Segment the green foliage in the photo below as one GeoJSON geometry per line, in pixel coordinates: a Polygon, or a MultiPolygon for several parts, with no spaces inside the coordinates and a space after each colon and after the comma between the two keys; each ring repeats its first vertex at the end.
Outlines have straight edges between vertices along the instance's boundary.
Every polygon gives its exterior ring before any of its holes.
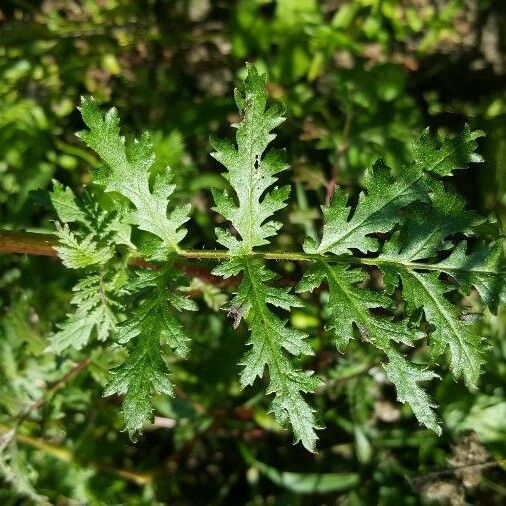
{"type": "Polygon", "coordinates": [[[307,403],[301,393],[313,393],[319,382],[310,371],[301,371],[292,364],[286,353],[296,356],[314,354],[305,339],[307,335],[300,331],[286,327],[286,321],[280,319],[269,309],[268,304],[288,310],[301,305],[300,301],[285,289],[269,286],[266,283],[274,278],[273,273],[269,271],[259,262],[246,259],[238,261],[234,259],[229,264],[215,270],[215,272],[236,275],[243,271],[243,278],[236,295],[231,303],[229,312],[234,319],[234,327],[238,326],[241,318],[246,318],[251,332],[249,344],[251,348],[242,361],[241,383],[245,386],[253,384],[257,377],[262,377],[266,368],[269,374],[269,385],[266,393],[275,394],[271,408],[278,422],[285,425],[288,421],[293,428],[296,441],[301,441],[308,450],[314,451],[317,437],[314,431],[316,425],[312,409],[307,403]]]}
{"type": "Polygon", "coordinates": [[[184,330],[174,314],[174,310],[197,310],[196,306],[189,300],[180,295],[168,292],[166,285],[175,272],[169,267],[158,273],[143,273],[136,278],[129,288],[130,293],[147,289],[148,293],[143,295],[143,300],[119,329],[117,339],[121,344],[125,345],[128,356],[124,363],[114,370],[111,381],[106,388],[105,395],[124,394],[123,409],[127,430],[133,438],[151,421],[153,408],[151,398],[154,393],[173,395],[173,389],[168,374],[167,366],[161,353],[160,346],[168,347],[180,358],[185,358],[189,350],[189,340],[186,336],[184,330]]]}
{"type": "MultiPolygon", "coordinates": [[[[501,258],[498,246],[477,243],[469,254],[457,234],[476,235],[483,220],[465,210],[462,201],[436,177],[448,176],[456,169],[476,160],[476,133],[466,128],[459,136],[439,144],[426,131],[414,146],[415,161],[395,178],[388,167],[379,161],[364,177],[364,190],[353,204],[345,191],[338,187],[329,206],[323,208],[324,223],[321,242],[306,241],[305,254],[281,253],[273,258],[299,259],[312,262],[298,286],[298,292],[312,291],[325,281],[328,287],[328,328],[338,349],[343,353],[357,330],[362,339],[382,352],[388,360],[384,367],[388,379],[396,386],[399,400],[408,403],[420,422],[440,434],[434,403],[419,385],[438,376],[426,367],[449,349],[451,371],[456,380],[462,376],[469,387],[476,387],[485,350],[475,314],[467,314],[446,295],[456,289],[441,277],[449,273],[465,293],[473,285],[493,309],[501,298],[502,287],[498,281],[501,258]],[[403,347],[415,347],[428,335],[430,352],[424,363],[413,363],[403,355],[403,347]],[[384,274],[383,286],[374,287],[361,265],[377,266],[384,274]],[[404,300],[405,308],[399,307],[398,299],[404,300]]],[[[133,438],[152,418],[151,395],[174,393],[159,345],[166,346],[182,359],[187,355],[189,339],[173,311],[197,309],[189,300],[166,288],[179,282],[173,255],[206,257],[206,252],[192,254],[178,245],[187,232],[180,227],[188,220],[188,205],[167,212],[174,187],[168,180],[169,169],[149,177],[154,158],[148,135],[128,142],[120,133],[118,114],[113,108],[103,116],[95,100],[83,99],[82,114],[89,129],[78,135],[99,154],[103,163],[95,182],[114,197],[116,211],[108,221],[95,208],[93,221],[77,205],[72,193],[57,185],[52,200],[60,218],[80,222],[91,231],[80,239],[65,225],[58,230],[60,245],[57,250],[66,267],[97,270],[77,285],[73,303],[79,307],[52,340],[51,350],[60,351],[69,346],[79,349],[87,344],[95,328],[98,340],[106,339],[122,319],[115,338],[125,348],[129,358],[115,371],[105,393],[124,395],[123,411],[127,429],[133,438]],[[148,251],[148,258],[168,261],[124,284],[124,262],[113,261],[116,231],[110,224],[118,221],[154,235],[162,242],[148,251]]],[[[285,207],[289,187],[271,189],[286,166],[280,154],[266,149],[275,136],[270,132],[283,121],[279,106],[268,106],[264,78],[250,64],[243,92],[236,91],[236,100],[241,116],[235,144],[214,140],[214,157],[228,169],[225,175],[233,192],[215,192],[216,210],[232,223],[235,232],[217,228],[218,241],[227,248],[214,257],[228,260],[213,271],[226,278],[241,275],[242,280],[228,308],[236,328],[244,318],[250,330],[249,350],[242,361],[241,385],[248,386],[269,371],[268,394],[275,394],[271,409],[280,424],[292,426],[296,440],[314,452],[316,440],[314,413],[303,394],[313,393],[320,381],[293,359],[314,354],[303,331],[293,329],[271,309],[271,305],[289,312],[303,303],[287,289],[273,286],[275,276],[263,263],[256,248],[267,245],[281,225],[271,220],[274,213],[285,207]]]]}
{"type": "Polygon", "coordinates": [[[55,182],[53,191],[50,195],[50,201],[63,225],[57,224],[57,235],[60,243],[56,250],[64,265],[72,269],[86,269],[87,275],[78,282],[73,289],[74,293],[71,302],[76,308],[75,313],[70,314],[51,339],[49,349],[59,353],[69,347],[80,349],[87,345],[93,334],[100,341],[106,340],[111,333],[115,331],[122,305],[117,301],[117,294],[123,283],[122,270],[112,265],[115,252],[115,243],[121,244],[125,239],[127,244],[131,244],[128,239],[130,228],[119,223],[115,215],[101,210],[93,200],[91,194],[86,194],[81,202],[77,201],[72,191],[55,182]],[[69,224],[81,224],[81,231],[77,233],[70,231],[69,224]],[[124,238],[120,232],[126,233],[124,238]]]}
{"type": "Polygon", "coordinates": [[[45,0],[7,2],[0,7],[0,251],[26,239],[26,253],[59,254],[59,259],[26,255],[0,254],[0,503],[159,504],[241,504],[280,503],[419,504],[443,495],[442,502],[502,504],[504,475],[492,462],[504,459],[506,334],[504,245],[505,187],[504,13],[498,2],[479,2],[471,10],[465,1],[274,0],[225,2],[174,0],[170,2],[45,0]],[[83,142],[72,133],[84,127],[77,109],[81,95],[85,126],[83,142]],[[479,160],[476,142],[487,163],[458,171],[479,160]],[[245,79],[236,95],[237,114],[231,90],[245,79]],[[413,143],[413,133],[430,127],[413,143]],[[215,158],[209,158],[209,135],[215,158]]]}
{"type": "MultiPolygon", "coordinates": [[[[502,286],[498,278],[500,270],[497,258],[491,262],[494,273],[491,278],[483,271],[483,261],[466,262],[461,243],[455,246],[455,251],[440,264],[417,263],[417,261],[437,256],[441,248],[447,250],[453,246],[442,242],[454,233],[466,233],[478,219],[466,211],[460,199],[426,172],[448,177],[455,169],[482,159],[474,152],[480,132],[471,132],[467,126],[462,134],[440,145],[426,131],[415,144],[415,163],[392,180],[387,167],[377,164],[365,178],[365,193],[361,193],[354,208],[347,205],[348,197],[342,190],[338,189],[329,207],[324,208],[324,224],[321,242],[316,246],[309,240],[305,251],[312,253],[341,255],[353,249],[366,253],[377,252],[383,244],[376,234],[384,234],[403,224],[400,209],[420,206],[432,199],[423,212],[405,220],[405,240],[398,251],[387,241],[379,255],[369,262],[383,270],[387,288],[394,289],[397,274],[402,281],[402,296],[405,301],[408,315],[414,315],[411,322],[374,317],[369,311],[375,308],[392,309],[393,301],[381,293],[357,288],[363,277],[359,273],[327,264],[325,260],[308,271],[306,279],[299,286],[299,291],[312,290],[326,278],[329,288],[330,330],[334,331],[336,344],[342,352],[353,336],[353,323],[357,327],[363,339],[383,351],[390,360],[385,367],[388,377],[396,386],[399,399],[409,403],[420,422],[440,433],[431,401],[416,383],[437,377],[434,373],[409,364],[396,350],[393,343],[413,346],[417,331],[411,327],[417,310],[422,310],[428,323],[432,325],[429,348],[432,358],[437,358],[449,349],[451,370],[455,379],[463,376],[468,387],[476,386],[485,349],[475,315],[468,315],[446,298],[446,293],[455,289],[441,282],[440,273],[463,272],[454,279],[462,284],[463,290],[469,290],[469,278],[474,278],[475,286],[481,281],[483,285],[479,290],[484,302],[496,307],[502,286]],[[489,290],[495,294],[490,298],[489,290]]],[[[486,250],[478,249],[471,257],[487,257],[486,250]]],[[[394,244],[398,239],[398,234],[394,234],[394,244]]]]}
{"type": "MultiPolygon", "coordinates": [[[[390,170],[379,162],[366,174],[365,181],[366,194],[362,193],[350,219],[351,208],[347,206],[348,196],[344,191],[338,188],[329,207],[324,208],[324,226],[322,239],[316,250],[320,255],[329,252],[337,255],[347,253],[349,249],[355,248],[365,253],[377,250],[378,240],[369,235],[388,232],[398,223],[399,210],[412,202],[422,200],[426,197],[420,184],[421,171],[406,169],[395,181],[389,174],[390,170]]],[[[308,251],[312,249],[309,245],[308,251]]]]}
{"type": "Polygon", "coordinates": [[[357,287],[364,279],[364,273],[359,270],[351,270],[339,265],[331,265],[323,261],[311,268],[298,286],[298,292],[310,291],[319,286],[325,278],[329,289],[328,309],[330,314],[328,328],[332,333],[334,342],[337,348],[344,353],[348,342],[354,338],[354,326],[356,326],[362,339],[385,353],[388,363],[384,366],[388,379],[396,386],[399,400],[409,404],[420,422],[439,433],[441,432],[432,404],[427,395],[417,384],[420,381],[427,381],[437,376],[433,373],[407,361],[396,349],[394,343],[400,343],[411,347],[424,335],[405,322],[394,321],[392,317],[377,317],[370,313],[371,309],[385,308],[390,309],[393,302],[385,295],[373,290],[357,287]]]}
{"type": "Polygon", "coordinates": [[[175,188],[170,182],[170,174],[168,170],[158,173],[151,189],[149,178],[149,171],[154,161],[153,145],[150,137],[146,132],[141,138],[130,143],[126,143],[125,138],[120,135],[118,113],[112,108],[104,117],[100,111],[98,104],[94,99],[83,99],[81,108],[83,119],[90,130],[81,132],[77,135],[95,151],[107,166],[99,176],[98,182],[103,185],[106,192],[116,192],[128,199],[135,207],[135,211],[129,213],[128,222],[160,238],[164,246],[177,251],[178,244],[187,233],[180,228],[188,219],[189,205],[174,209],[168,220],[166,215],[169,199],[175,188]]]}
{"type": "Polygon", "coordinates": [[[270,382],[267,392],[276,394],[271,407],[278,421],[283,424],[289,421],[293,428],[296,440],[301,441],[307,449],[314,451],[316,438],[313,411],[300,393],[312,393],[318,384],[310,372],[297,370],[286,356],[286,351],[296,356],[313,354],[311,348],[303,339],[308,336],[301,332],[286,327],[286,321],[282,321],[269,309],[268,304],[289,310],[302,304],[285,290],[266,285],[275,277],[264,266],[247,258],[255,247],[268,244],[267,238],[275,234],[282,224],[270,220],[274,212],[285,207],[290,187],[275,188],[266,192],[276,181],[275,175],[288,168],[280,153],[271,151],[264,155],[267,145],[276,137],[269,132],[283,121],[280,108],[276,106],[266,107],[267,98],[264,77],[260,76],[254,66],[248,66],[248,75],[245,81],[244,96],[236,90],[236,101],[243,119],[237,127],[237,147],[223,141],[215,141],[213,157],[225,165],[228,170],[226,176],[236,196],[215,192],[216,210],[232,223],[240,236],[240,242],[227,231],[217,230],[218,241],[228,249],[232,259],[229,263],[215,269],[214,273],[228,276],[243,273],[243,279],[230,308],[236,327],[243,317],[247,319],[251,332],[250,349],[243,362],[244,368],[240,378],[243,385],[251,385],[257,376],[262,377],[266,367],[269,372],[270,382]],[[234,196],[239,204],[237,208],[234,203],[234,196]]]}
{"type": "Polygon", "coordinates": [[[106,280],[99,274],[92,274],[78,282],[78,284],[73,288],[74,294],[70,303],[77,307],[75,313],[70,314],[65,322],[59,325],[59,330],[51,337],[50,350],[60,353],[70,346],[80,349],[87,345],[94,331],[98,340],[103,342],[115,329],[118,318],[116,314],[119,305],[113,298],[114,294],[118,287],[114,281],[106,280]]]}
{"type": "Polygon", "coordinates": [[[231,222],[241,237],[241,241],[237,241],[226,231],[217,230],[218,241],[236,255],[251,253],[254,247],[268,244],[267,238],[275,234],[282,224],[270,220],[273,214],[286,206],[285,200],[289,197],[289,187],[276,188],[266,192],[276,181],[275,175],[288,168],[280,152],[271,151],[263,156],[268,145],[276,136],[270,132],[284,121],[282,108],[277,104],[266,109],[267,97],[264,77],[260,76],[254,66],[248,66],[248,74],[245,81],[244,96],[236,90],[235,96],[237,105],[242,116],[242,120],[237,126],[236,147],[227,141],[213,141],[215,152],[211,155],[227,168],[226,178],[232,187],[239,206],[234,205],[234,199],[225,192],[215,192],[216,210],[231,222]]]}

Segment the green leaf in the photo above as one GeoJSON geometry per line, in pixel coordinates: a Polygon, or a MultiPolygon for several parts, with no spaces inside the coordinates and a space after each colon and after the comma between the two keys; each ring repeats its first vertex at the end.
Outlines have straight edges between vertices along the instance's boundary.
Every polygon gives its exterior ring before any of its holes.
{"type": "MultiPolygon", "coordinates": [[[[476,139],[482,135],[480,131],[472,132],[467,126],[461,134],[440,144],[426,130],[415,145],[415,161],[411,166],[403,169],[397,178],[392,178],[389,169],[381,162],[377,162],[372,169],[366,172],[364,183],[365,192],[361,193],[355,208],[348,205],[349,198],[341,188],[337,189],[330,206],[323,208],[324,224],[322,239],[315,251],[320,254],[333,253],[337,255],[349,253],[352,248],[365,253],[378,250],[380,242],[370,234],[386,233],[402,222],[400,210],[411,203],[428,201],[427,191],[433,190],[439,183],[425,177],[427,172],[443,176],[449,175],[455,168],[462,168],[471,163],[482,159],[474,152],[477,146],[476,139]]],[[[463,206],[460,202],[452,202],[453,210],[459,205],[463,206]]],[[[309,243],[305,250],[313,251],[309,243]]]]}
{"type": "Polygon", "coordinates": [[[300,305],[299,300],[284,289],[269,286],[265,283],[273,279],[273,275],[259,262],[247,259],[237,259],[235,263],[236,273],[243,271],[243,278],[236,295],[231,303],[230,312],[234,317],[236,327],[242,318],[246,318],[252,335],[248,344],[252,347],[246,354],[242,363],[241,382],[243,386],[254,384],[255,378],[263,376],[265,368],[268,368],[270,382],[266,393],[275,395],[271,408],[278,422],[285,426],[289,422],[293,428],[296,442],[300,441],[310,452],[315,450],[316,435],[315,431],[316,425],[312,408],[306,402],[302,394],[313,392],[319,383],[310,371],[302,371],[293,366],[286,352],[294,356],[311,355],[312,351],[305,339],[307,334],[287,327],[285,321],[281,320],[269,309],[268,304],[287,309],[300,305]]]}
{"type": "Polygon", "coordinates": [[[251,465],[256,468],[273,483],[279,486],[297,494],[325,494],[348,490],[358,485],[360,480],[358,473],[300,473],[281,471],[257,460],[253,456],[244,446],[241,446],[241,452],[246,461],[251,465]]]}
{"type": "Polygon", "coordinates": [[[452,244],[446,245],[445,240],[450,236],[457,233],[472,235],[475,228],[485,221],[476,214],[466,209],[466,205],[463,199],[457,193],[446,188],[438,181],[430,179],[430,203],[419,204],[412,206],[409,210],[403,233],[402,250],[405,256],[413,260],[419,260],[432,257],[452,244]]]}
{"type": "MultiPolygon", "coordinates": [[[[399,178],[394,179],[390,174],[390,169],[381,162],[377,162],[366,174],[364,182],[365,191],[359,195],[359,199],[354,209],[348,205],[348,196],[341,188],[337,188],[330,205],[323,208],[324,222],[322,239],[315,251],[320,254],[331,253],[338,255],[349,253],[351,249],[357,249],[365,253],[371,251],[377,251],[380,242],[370,234],[389,232],[400,220],[399,210],[413,202],[427,199],[426,193],[422,186],[419,182],[422,176],[422,172],[411,169],[406,169],[399,178]]],[[[311,251],[307,246],[306,251],[311,251]]]]}
{"type": "Polygon", "coordinates": [[[100,175],[97,182],[102,184],[106,192],[116,192],[127,198],[135,207],[129,221],[140,229],[159,237],[167,248],[177,251],[179,242],[185,237],[187,231],[181,227],[189,218],[190,204],[176,207],[167,215],[167,210],[171,196],[175,188],[170,182],[170,173],[168,169],[157,173],[151,188],[150,183],[150,169],[154,162],[153,145],[148,133],[143,133],[140,139],[127,142],[120,132],[119,119],[116,109],[111,109],[103,115],[96,100],[89,98],[83,98],[81,108],[83,119],[90,130],[80,132],[78,136],[100,156],[106,167],[100,175]]]}
{"type": "Polygon", "coordinates": [[[51,337],[48,349],[56,353],[60,353],[70,347],[77,349],[83,348],[89,341],[94,331],[98,340],[103,341],[115,330],[118,319],[117,312],[122,308],[114,296],[118,289],[117,279],[105,280],[101,274],[94,274],[81,279],[73,289],[74,295],[71,302],[76,308],[76,312],[68,316],[66,321],[59,326],[59,330],[51,337]]]}
{"type": "Polygon", "coordinates": [[[114,250],[110,245],[99,247],[91,234],[86,236],[81,240],[71,231],[66,223],[64,226],[57,228],[57,234],[59,241],[59,245],[55,248],[64,265],[69,268],[77,269],[106,264],[114,256],[114,250]]]}
{"type": "Polygon", "coordinates": [[[419,422],[435,431],[439,436],[441,433],[441,428],[438,423],[434,410],[434,405],[427,394],[418,384],[419,382],[428,381],[438,377],[438,375],[422,366],[409,363],[402,355],[392,350],[388,352],[389,362],[384,367],[387,377],[396,386],[397,396],[399,401],[408,403],[419,422]]]}
{"type": "Polygon", "coordinates": [[[496,313],[499,303],[506,303],[506,269],[502,241],[500,240],[466,254],[466,241],[460,242],[450,256],[437,265],[442,271],[450,275],[456,280],[466,293],[469,293],[472,287],[476,288],[483,302],[489,307],[492,312],[496,313]]]}
{"type": "Polygon", "coordinates": [[[408,221],[408,232],[404,236],[395,235],[385,248],[380,260],[388,285],[395,286],[395,277],[400,276],[402,283],[403,294],[409,312],[423,311],[426,319],[433,327],[430,337],[429,348],[435,358],[450,350],[450,368],[456,380],[462,376],[469,388],[477,385],[485,349],[477,319],[478,315],[466,314],[465,308],[460,308],[448,299],[449,292],[455,291],[456,287],[445,283],[440,277],[440,272],[450,274],[467,294],[474,285],[485,303],[495,310],[504,293],[501,280],[505,279],[501,243],[492,244],[486,247],[480,246],[471,254],[466,255],[466,242],[462,241],[445,260],[433,263],[423,262],[424,257],[436,255],[439,251],[452,247],[452,242],[446,245],[444,241],[448,235],[458,231],[458,219],[454,213],[462,213],[461,232],[469,232],[469,226],[476,222],[472,214],[464,212],[461,203],[450,197],[447,201],[448,205],[437,206],[432,225],[432,233],[429,233],[429,227],[425,221],[414,220],[408,221]]]}
{"type": "MultiPolygon", "coordinates": [[[[473,132],[467,127],[460,135],[441,144],[425,132],[416,143],[414,163],[393,180],[384,164],[377,164],[365,175],[365,189],[354,206],[348,204],[349,198],[342,189],[338,189],[329,207],[324,208],[324,225],[321,243],[306,242],[305,249],[307,253],[345,255],[356,249],[363,253],[380,252],[380,256],[370,261],[383,269],[385,287],[390,293],[397,287],[399,275],[402,280],[402,293],[409,313],[414,316],[422,310],[433,329],[430,336],[430,350],[434,359],[449,349],[451,370],[455,378],[462,376],[470,387],[476,384],[483,359],[484,347],[473,315],[466,315],[446,297],[452,288],[439,280],[439,273],[448,272],[467,290],[474,286],[481,292],[482,298],[494,308],[500,299],[497,294],[499,253],[484,254],[482,250],[464,259],[462,250],[458,249],[443,262],[431,264],[423,262],[453,248],[452,237],[456,234],[474,235],[475,229],[485,221],[466,209],[462,199],[447,189],[435,177],[449,175],[456,169],[482,159],[474,153],[480,132],[473,132]],[[379,234],[391,233],[396,230],[383,249],[379,234]]],[[[321,261],[307,271],[299,290],[313,289],[326,279],[329,287],[329,327],[339,349],[343,349],[352,337],[354,324],[363,338],[384,352],[390,358],[385,368],[390,379],[396,386],[399,399],[410,404],[419,421],[436,431],[440,431],[431,402],[417,383],[435,378],[434,373],[409,363],[393,346],[393,341],[412,345],[414,331],[406,322],[372,316],[370,308],[389,308],[390,298],[376,292],[360,289],[361,276],[358,271],[321,261]]]]}
{"type": "Polygon", "coordinates": [[[213,273],[228,277],[243,272],[243,278],[237,293],[230,305],[230,314],[234,319],[234,326],[238,325],[241,319],[246,317],[251,333],[249,344],[251,348],[245,355],[241,380],[243,386],[250,385],[268,369],[270,382],[267,392],[275,395],[271,408],[278,422],[284,425],[291,423],[296,441],[300,441],[309,451],[314,451],[316,439],[316,425],[312,408],[305,401],[303,394],[313,392],[318,382],[310,372],[300,370],[292,364],[292,359],[286,352],[294,356],[313,354],[304,333],[286,326],[286,321],[280,320],[267,306],[272,305],[288,310],[292,307],[300,306],[300,301],[286,290],[272,287],[267,284],[274,276],[261,263],[247,258],[255,247],[268,244],[268,238],[276,233],[280,224],[269,220],[276,211],[284,207],[290,191],[287,187],[269,189],[276,181],[275,175],[287,168],[280,151],[271,151],[264,155],[268,145],[276,136],[270,132],[283,121],[283,110],[278,104],[267,108],[267,95],[264,76],[260,76],[254,66],[248,64],[244,95],[236,90],[235,98],[243,120],[237,125],[236,145],[224,140],[212,142],[215,152],[211,155],[229,170],[225,175],[236,195],[232,196],[225,192],[213,192],[216,204],[215,209],[231,222],[240,237],[236,238],[227,231],[217,230],[218,241],[227,248],[235,258],[215,269],[213,273]]]}
{"type": "Polygon", "coordinates": [[[342,265],[331,265],[322,261],[310,267],[299,284],[297,291],[302,292],[317,288],[326,278],[329,291],[328,310],[330,314],[327,329],[331,332],[338,349],[343,352],[347,344],[354,336],[354,325],[358,330],[362,339],[385,353],[389,360],[384,366],[388,377],[396,387],[399,400],[409,404],[420,423],[440,434],[440,429],[429,396],[417,385],[417,381],[424,381],[437,377],[434,373],[420,369],[406,360],[396,351],[394,342],[410,346],[423,335],[420,332],[412,328],[404,321],[394,321],[391,316],[378,317],[372,314],[371,309],[387,309],[393,305],[390,298],[379,292],[363,288],[358,285],[364,281],[364,273],[360,270],[351,270],[342,265]]]}
{"type": "Polygon", "coordinates": [[[96,195],[86,189],[78,199],[69,187],[65,187],[56,181],[53,181],[53,190],[49,193],[49,197],[59,219],[63,224],[74,223],[80,226],[91,236],[98,242],[106,243],[112,246],[122,244],[134,249],[136,247],[130,242],[131,228],[129,224],[122,221],[122,217],[120,213],[106,211],[99,206],[96,195]]]}
{"type": "Polygon", "coordinates": [[[173,268],[169,265],[160,271],[152,271],[140,272],[127,289],[142,294],[143,300],[124,323],[119,328],[117,338],[120,343],[125,344],[128,355],[127,360],[112,372],[112,378],[105,391],[106,396],[116,394],[124,396],[122,412],[125,420],[125,427],[132,439],[152,420],[153,406],[153,396],[157,394],[173,395],[173,389],[167,366],[162,355],[160,346],[169,347],[177,357],[185,358],[189,351],[189,339],[169,303],[176,309],[195,310],[196,306],[183,296],[167,290],[167,284],[174,275],[173,268]]]}
{"type": "Polygon", "coordinates": [[[450,355],[450,370],[456,380],[462,376],[469,387],[476,387],[484,359],[485,346],[477,322],[476,315],[469,315],[448,300],[445,295],[453,288],[444,285],[439,278],[437,272],[424,273],[399,266],[390,265],[385,267],[387,271],[391,269],[398,273],[402,280],[404,297],[408,304],[408,311],[422,310],[427,320],[433,327],[429,341],[429,349],[434,357],[441,356],[448,348],[450,355]]]}
{"type": "Polygon", "coordinates": [[[60,221],[64,223],[80,222],[86,224],[86,218],[84,213],[78,204],[75,196],[71,189],[62,185],[62,184],[55,180],[53,180],[53,189],[49,194],[51,203],[55,210],[60,221]]]}
{"type": "Polygon", "coordinates": [[[153,410],[152,397],[155,392],[172,396],[173,390],[166,365],[160,352],[159,337],[155,331],[151,332],[149,328],[144,328],[138,336],[132,340],[127,348],[128,352],[128,359],[112,373],[112,379],[105,389],[104,395],[108,396],[116,394],[124,396],[122,410],[125,421],[125,428],[132,439],[143,429],[146,424],[151,422],[153,410]]]}
{"type": "Polygon", "coordinates": [[[375,308],[391,308],[392,300],[380,292],[362,288],[357,285],[365,280],[365,274],[360,270],[352,270],[342,265],[331,265],[322,261],[310,267],[297,287],[298,292],[311,291],[322,283],[325,278],[328,284],[329,294],[328,306],[329,314],[329,321],[326,328],[332,333],[336,347],[343,352],[354,335],[353,328],[355,324],[363,340],[373,342],[377,348],[386,350],[390,348],[390,341],[412,345],[415,339],[420,337],[404,323],[394,322],[391,317],[375,317],[369,310],[375,308]]]}
{"type": "Polygon", "coordinates": [[[485,134],[480,131],[471,131],[467,124],[462,132],[452,139],[448,139],[442,144],[438,142],[436,138],[430,135],[429,129],[426,129],[414,145],[413,151],[416,164],[423,170],[443,176],[451,175],[454,170],[465,168],[470,162],[482,162],[483,160],[481,156],[475,153],[477,146],[476,140],[485,134]]]}
{"type": "Polygon", "coordinates": [[[268,144],[276,137],[271,131],[284,121],[283,113],[284,109],[278,105],[267,107],[267,95],[264,76],[260,76],[254,66],[247,65],[248,74],[245,83],[244,96],[237,89],[235,94],[236,102],[242,117],[241,122],[237,125],[236,146],[227,140],[211,140],[214,151],[211,155],[228,169],[224,176],[230,183],[235,195],[217,191],[213,193],[216,205],[214,209],[230,221],[240,236],[240,239],[234,237],[227,231],[217,229],[218,241],[235,254],[251,252],[254,247],[268,244],[267,238],[275,234],[281,225],[268,219],[278,210],[284,208],[290,191],[289,187],[275,188],[271,191],[267,191],[276,181],[276,174],[288,168],[281,151],[272,151],[263,156],[268,144]]]}

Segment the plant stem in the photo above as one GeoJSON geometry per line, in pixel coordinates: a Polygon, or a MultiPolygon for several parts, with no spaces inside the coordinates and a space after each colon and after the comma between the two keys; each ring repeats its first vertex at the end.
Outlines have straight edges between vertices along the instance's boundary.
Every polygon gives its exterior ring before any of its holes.
{"type": "MultiPolygon", "coordinates": [[[[323,261],[327,263],[354,264],[375,266],[388,265],[400,265],[408,269],[418,269],[440,271],[441,269],[437,264],[410,262],[405,262],[395,259],[373,258],[360,258],[349,255],[336,256],[299,252],[256,251],[246,255],[250,258],[257,258],[268,260],[303,262],[323,261]]],[[[0,252],[48,256],[58,256],[55,247],[59,244],[56,235],[30,232],[10,231],[0,230],[0,252]]],[[[233,257],[227,250],[214,250],[178,249],[175,254],[184,259],[209,260],[215,260],[224,261],[229,260],[233,257]]],[[[144,266],[149,265],[143,258],[133,256],[130,262],[134,265],[144,266]]],[[[194,268],[182,266],[184,271],[188,270],[191,276],[194,268]]],[[[205,278],[209,278],[209,272],[205,278]]],[[[200,277],[197,272],[196,277],[200,277]]]]}
{"type": "MultiPolygon", "coordinates": [[[[18,442],[24,444],[41,451],[59,460],[66,462],[72,462],[87,467],[91,467],[100,471],[104,471],[134,483],[140,486],[144,486],[152,483],[154,477],[152,473],[141,472],[133,470],[113,468],[94,461],[80,461],[72,451],[64,447],[58,446],[43,439],[34,437],[27,435],[14,432],[14,436],[18,442]]],[[[12,432],[12,428],[0,423],[0,434],[12,432]]]]}
{"type": "Polygon", "coordinates": [[[42,234],[30,232],[8,231],[2,231],[0,233],[0,252],[47,256],[57,256],[57,252],[53,249],[57,246],[57,238],[51,234],[42,234]]]}

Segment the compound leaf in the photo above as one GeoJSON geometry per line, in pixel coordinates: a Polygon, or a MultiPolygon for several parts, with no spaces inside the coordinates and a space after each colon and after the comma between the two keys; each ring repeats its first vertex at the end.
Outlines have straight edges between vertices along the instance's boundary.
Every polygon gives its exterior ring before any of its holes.
{"type": "Polygon", "coordinates": [[[67,317],[66,321],[59,326],[59,330],[50,338],[49,350],[59,353],[70,347],[80,349],[88,343],[95,330],[98,341],[104,341],[115,330],[119,318],[118,313],[121,309],[121,305],[116,299],[115,294],[118,289],[118,279],[105,280],[101,274],[92,274],[80,280],[73,289],[74,293],[71,302],[76,308],[75,312],[67,317]]]}
{"type": "Polygon", "coordinates": [[[136,278],[126,289],[140,295],[143,299],[127,320],[119,328],[117,337],[119,342],[126,345],[127,357],[125,362],[112,371],[112,378],[105,391],[106,396],[116,394],[124,396],[122,410],[127,431],[132,438],[141,431],[145,425],[151,422],[153,410],[152,399],[155,394],[174,395],[167,365],[162,356],[161,347],[168,347],[177,357],[185,358],[189,351],[189,339],[174,312],[182,308],[193,311],[197,307],[181,295],[172,293],[168,289],[167,284],[175,278],[173,268],[169,265],[160,271],[147,271],[138,273],[136,278]]]}
{"type": "Polygon", "coordinates": [[[377,162],[366,174],[364,186],[366,191],[361,193],[354,209],[348,205],[348,196],[341,188],[337,188],[330,205],[323,208],[324,220],[323,235],[320,243],[316,249],[317,253],[349,254],[351,249],[357,249],[363,252],[376,251],[379,246],[379,241],[370,234],[388,232],[400,221],[399,212],[402,208],[415,201],[426,200],[426,193],[419,181],[421,177],[421,172],[411,169],[407,170],[397,179],[392,178],[389,168],[381,162],[377,162]]]}
{"type": "Polygon", "coordinates": [[[383,365],[388,377],[396,387],[399,400],[410,405],[419,422],[439,433],[440,429],[430,398],[417,383],[431,379],[437,375],[408,362],[395,348],[395,342],[410,346],[423,335],[403,321],[394,321],[391,316],[375,316],[370,309],[389,309],[393,303],[390,298],[379,292],[360,287],[364,280],[364,274],[361,270],[351,269],[343,265],[331,265],[322,261],[310,267],[299,285],[297,291],[301,292],[314,289],[326,279],[329,291],[328,310],[330,314],[327,328],[332,334],[337,348],[343,353],[348,342],[353,338],[355,325],[363,340],[370,343],[386,355],[389,362],[383,365]]]}
{"type": "Polygon", "coordinates": [[[93,235],[89,234],[80,240],[69,228],[67,224],[63,226],[57,228],[57,236],[59,240],[59,245],[55,248],[64,265],[69,268],[76,269],[105,264],[114,256],[114,250],[110,245],[100,246],[93,240],[93,235]]]}

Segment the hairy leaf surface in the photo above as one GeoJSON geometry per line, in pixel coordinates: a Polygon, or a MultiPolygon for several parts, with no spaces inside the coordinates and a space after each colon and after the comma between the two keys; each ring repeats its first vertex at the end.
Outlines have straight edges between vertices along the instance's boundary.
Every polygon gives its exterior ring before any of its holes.
{"type": "Polygon", "coordinates": [[[178,310],[196,310],[196,305],[182,295],[167,290],[166,285],[173,276],[172,269],[168,267],[160,272],[143,272],[130,284],[129,290],[133,292],[141,291],[142,301],[135,310],[119,329],[117,338],[120,343],[125,344],[128,356],[124,363],[112,371],[112,379],[105,391],[106,396],[116,394],[124,396],[122,408],[127,430],[133,438],[152,420],[153,407],[152,403],[153,395],[158,394],[174,395],[167,365],[163,357],[161,347],[168,347],[178,358],[185,358],[189,351],[189,340],[175,313],[178,310]]]}
{"type": "Polygon", "coordinates": [[[358,286],[364,279],[364,273],[360,270],[351,270],[342,265],[330,265],[323,261],[312,266],[298,286],[298,292],[311,291],[322,283],[325,278],[329,291],[328,309],[330,313],[328,328],[332,333],[337,348],[344,353],[347,344],[354,336],[354,326],[356,326],[362,339],[383,352],[388,358],[388,363],[384,367],[388,377],[396,387],[399,400],[409,404],[420,422],[437,432],[441,432],[429,396],[419,387],[418,382],[430,380],[437,375],[409,362],[396,350],[395,343],[412,346],[423,334],[403,321],[394,321],[391,316],[375,316],[370,309],[389,308],[392,304],[391,299],[381,293],[358,286]]]}

